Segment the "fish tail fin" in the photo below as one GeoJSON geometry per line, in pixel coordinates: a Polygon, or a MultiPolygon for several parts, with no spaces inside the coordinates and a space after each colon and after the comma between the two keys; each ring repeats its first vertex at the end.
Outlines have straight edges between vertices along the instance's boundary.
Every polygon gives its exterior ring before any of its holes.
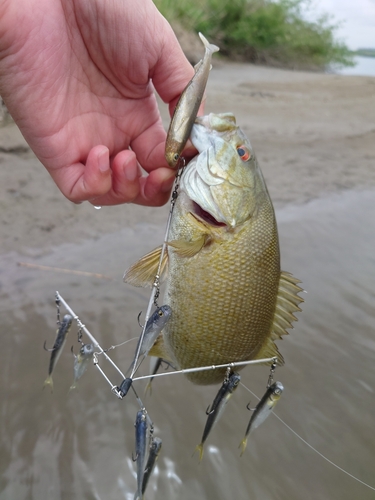
{"type": "Polygon", "coordinates": [[[198,445],[197,445],[194,451],[193,455],[197,452],[195,451],[199,451],[199,462],[201,462],[203,457],[204,451],[204,443],[202,442],[198,445]]]}
{"type": "Polygon", "coordinates": [[[149,391],[150,397],[152,394],[152,381],[150,380],[147,384],[145,388],[144,395],[146,396],[149,391]]]}
{"type": "Polygon", "coordinates": [[[203,34],[199,32],[199,36],[205,47],[206,48],[212,53],[219,51],[220,49],[219,47],[213,44],[209,43],[207,39],[205,38],[203,34]]]}
{"type": "Polygon", "coordinates": [[[51,392],[53,392],[53,382],[52,375],[48,375],[48,376],[45,381],[43,386],[43,390],[46,386],[50,386],[51,388],[51,392]]]}
{"type": "Polygon", "coordinates": [[[240,456],[242,456],[246,448],[247,444],[247,437],[245,436],[242,440],[239,446],[240,449],[241,447],[241,451],[240,456]]]}
{"type": "Polygon", "coordinates": [[[69,393],[73,390],[77,388],[77,383],[75,382],[73,382],[69,389],[68,393],[69,393]]]}
{"type": "Polygon", "coordinates": [[[141,500],[143,499],[143,495],[141,496],[139,495],[139,491],[137,490],[134,495],[134,500],[141,500]]]}

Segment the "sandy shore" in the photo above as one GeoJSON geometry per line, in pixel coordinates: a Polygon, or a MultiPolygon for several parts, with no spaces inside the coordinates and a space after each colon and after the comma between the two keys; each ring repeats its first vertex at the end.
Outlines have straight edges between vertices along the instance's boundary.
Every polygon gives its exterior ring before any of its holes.
{"type": "MultiPolygon", "coordinates": [[[[206,107],[207,112],[234,112],[238,123],[249,137],[254,147],[276,209],[286,204],[300,204],[328,193],[351,189],[361,189],[375,186],[375,78],[318,74],[283,70],[236,63],[218,63],[211,72],[206,107]]],[[[90,204],[74,205],[64,198],[29,148],[14,123],[0,128],[0,163],[2,251],[42,248],[46,249],[53,245],[89,238],[127,226],[132,226],[140,220],[156,222],[165,220],[166,207],[156,210],[132,205],[104,208],[97,212],[90,204]]],[[[167,112],[163,106],[162,115],[166,128],[169,120],[167,112]]]]}

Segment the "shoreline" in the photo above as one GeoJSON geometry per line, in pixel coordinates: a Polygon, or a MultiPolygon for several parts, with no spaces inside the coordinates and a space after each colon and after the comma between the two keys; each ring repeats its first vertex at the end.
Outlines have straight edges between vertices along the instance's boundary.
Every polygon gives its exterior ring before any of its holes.
{"type": "MultiPolygon", "coordinates": [[[[233,112],[239,125],[248,136],[254,148],[276,210],[287,205],[297,205],[346,190],[370,189],[375,186],[375,122],[372,115],[375,104],[375,77],[348,76],[296,71],[239,63],[219,63],[212,69],[207,90],[206,112],[233,112]]],[[[88,202],[78,206],[65,199],[29,148],[15,125],[10,123],[0,128],[0,164],[2,248],[2,253],[13,251],[29,253],[29,248],[49,248],[60,244],[98,238],[101,234],[111,233],[124,227],[134,227],[138,222],[165,223],[168,205],[157,210],[130,204],[96,210],[88,202]]],[[[161,104],[161,112],[165,128],[170,123],[166,106],[161,104]]]]}

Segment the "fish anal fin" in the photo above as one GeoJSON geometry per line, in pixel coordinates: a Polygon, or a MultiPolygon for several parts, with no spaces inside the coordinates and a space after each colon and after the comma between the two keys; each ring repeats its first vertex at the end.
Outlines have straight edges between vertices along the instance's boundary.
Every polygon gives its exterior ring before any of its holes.
{"type": "MultiPolygon", "coordinates": [[[[158,247],[144,256],[130,267],[125,273],[123,279],[125,282],[134,286],[143,287],[150,287],[153,285],[158,269],[162,247],[158,247]]],[[[160,279],[162,279],[167,272],[168,256],[167,251],[165,251],[162,262],[160,273],[160,279]]]]}
{"type": "Polygon", "coordinates": [[[160,358],[161,358],[166,361],[172,363],[172,360],[165,347],[164,341],[162,333],[160,333],[148,354],[150,356],[154,356],[160,358]]]}
{"type": "Polygon", "coordinates": [[[177,254],[181,257],[185,257],[188,258],[192,257],[198,253],[205,246],[208,236],[209,235],[203,234],[202,236],[196,239],[188,241],[189,240],[175,240],[168,242],[168,245],[172,247],[177,254]]]}

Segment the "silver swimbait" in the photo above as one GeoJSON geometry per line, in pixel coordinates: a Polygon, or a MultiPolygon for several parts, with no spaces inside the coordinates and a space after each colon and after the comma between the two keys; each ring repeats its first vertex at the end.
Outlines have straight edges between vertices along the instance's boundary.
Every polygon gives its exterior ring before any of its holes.
{"type": "Polygon", "coordinates": [[[203,59],[195,66],[196,72],[182,93],[176,106],[168,131],[166,143],[165,156],[168,164],[172,167],[176,167],[190,134],[200,106],[203,98],[211,66],[212,53],[219,51],[218,47],[209,43],[200,32],[199,35],[205,47],[205,53],[203,59]]]}
{"type": "Polygon", "coordinates": [[[52,374],[57,363],[61,355],[66,339],[68,333],[71,327],[73,319],[72,315],[66,314],[63,319],[57,331],[57,335],[52,349],[46,349],[46,348],[44,343],[44,348],[49,351],[51,351],[51,354],[49,366],[48,375],[44,383],[44,387],[48,385],[51,386],[51,390],[53,390],[53,383],[52,374]]]}
{"type": "MultiPolygon", "coordinates": [[[[147,322],[144,335],[142,341],[141,347],[139,353],[139,357],[143,355],[146,356],[150,350],[164,327],[171,317],[172,311],[171,307],[167,305],[162,306],[157,308],[151,316],[147,322]]],[[[129,368],[127,373],[134,367],[135,357],[132,363],[129,368]]],[[[135,352],[137,353],[139,344],[141,340],[141,336],[138,341],[137,347],[135,352]]]]}
{"type": "Polygon", "coordinates": [[[143,483],[142,484],[142,495],[144,495],[148,482],[151,476],[160,452],[162,445],[162,441],[159,437],[154,437],[150,445],[149,454],[144,473],[143,483]]]}
{"type": "Polygon", "coordinates": [[[132,459],[137,462],[137,490],[134,497],[134,500],[141,499],[143,498],[142,490],[143,478],[144,480],[145,464],[146,445],[147,437],[146,439],[147,431],[147,413],[145,407],[137,412],[137,415],[135,425],[136,453],[136,457],[132,459]]]}
{"type": "Polygon", "coordinates": [[[74,355],[74,380],[69,390],[76,389],[78,380],[80,379],[86,370],[90,362],[92,361],[94,352],[94,346],[91,344],[83,344],[79,351],[78,355],[74,355]]]}
{"type": "Polygon", "coordinates": [[[210,410],[207,410],[208,418],[204,430],[201,443],[196,447],[196,450],[199,450],[200,456],[201,461],[203,457],[203,452],[204,444],[213,426],[217,423],[221,416],[231,396],[235,390],[238,386],[241,378],[237,373],[232,373],[223,383],[216,396],[214,400],[210,410]]]}
{"type": "Polygon", "coordinates": [[[248,436],[252,430],[256,429],[260,425],[264,422],[271,412],[280,398],[284,388],[280,382],[275,382],[268,388],[256,407],[251,417],[248,425],[246,431],[245,436],[240,444],[241,450],[241,457],[244,452],[246,448],[248,436]]]}

